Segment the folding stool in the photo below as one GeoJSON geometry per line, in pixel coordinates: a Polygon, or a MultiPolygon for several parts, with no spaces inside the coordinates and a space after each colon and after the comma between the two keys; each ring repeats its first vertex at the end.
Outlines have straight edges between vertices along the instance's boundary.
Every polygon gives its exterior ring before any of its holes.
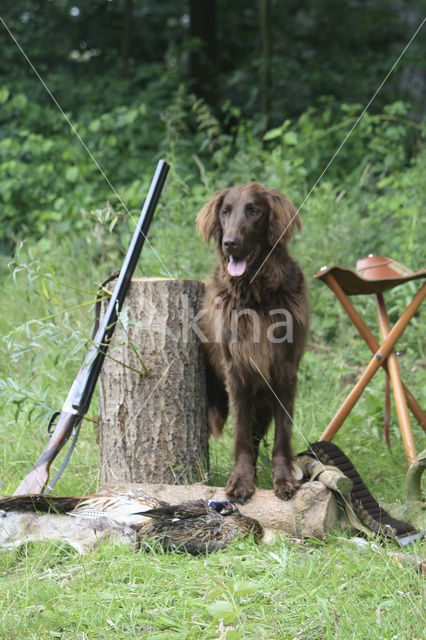
{"type": "Polygon", "coordinates": [[[420,425],[426,430],[426,415],[409,390],[401,381],[397,357],[393,349],[396,342],[400,337],[426,295],[426,283],[423,284],[391,330],[383,293],[396,286],[413,280],[426,278],[426,268],[415,273],[391,259],[370,254],[368,257],[358,260],[355,271],[335,265],[322,267],[314,277],[324,281],[334,293],[374,355],[358,381],[353,388],[319,439],[324,440],[331,440],[353,408],[366,386],[378,369],[382,366],[391,378],[397,414],[406,455],[409,466],[417,456],[407,408],[408,406],[420,425]],[[379,326],[383,344],[378,342],[347,296],[375,294],[379,326]]]}

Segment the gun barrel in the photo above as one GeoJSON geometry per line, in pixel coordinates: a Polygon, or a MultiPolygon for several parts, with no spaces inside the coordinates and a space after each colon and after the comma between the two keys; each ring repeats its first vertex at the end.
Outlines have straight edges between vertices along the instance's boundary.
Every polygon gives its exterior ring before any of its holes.
{"type": "Polygon", "coordinates": [[[105,314],[83,364],[75,381],[75,388],[70,390],[64,409],[68,410],[75,409],[81,414],[86,412],[90,403],[91,399],[109,343],[114,331],[118,313],[121,309],[152,220],[156,207],[170,167],[164,160],[160,160],[158,164],[146,198],[136,227],[105,314]]]}

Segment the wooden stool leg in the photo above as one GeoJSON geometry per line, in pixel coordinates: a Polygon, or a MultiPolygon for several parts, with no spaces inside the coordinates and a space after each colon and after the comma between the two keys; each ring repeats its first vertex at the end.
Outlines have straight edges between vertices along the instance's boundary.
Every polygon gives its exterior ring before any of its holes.
{"type": "Polygon", "coordinates": [[[386,359],[393,349],[395,343],[402,334],[412,317],[419,307],[426,294],[426,282],[417,293],[389,333],[387,337],[375,354],[359,380],[347,397],[334,417],[320,437],[320,440],[331,440],[361,395],[369,381],[382,364],[383,360],[386,359]]]}
{"type": "MultiPolygon", "coordinates": [[[[396,354],[392,350],[387,359],[388,370],[392,383],[397,414],[406,455],[409,465],[411,465],[417,455],[409,418],[406,400],[400,376],[398,363],[396,354]]],[[[383,294],[380,293],[375,295],[380,329],[383,340],[385,340],[389,334],[390,330],[390,324],[384,300],[383,294]]]]}
{"type": "MultiPolygon", "coordinates": [[[[332,274],[326,274],[325,279],[326,283],[333,292],[370,349],[374,353],[379,350],[380,346],[373,334],[367,326],[352,304],[348,297],[344,292],[332,274]]],[[[426,415],[408,388],[402,383],[403,388],[408,406],[412,412],[421,427],[426,431],[426,415]]],[[[383,361],[382,367],[388,372],[387,361],[383,361]]]]}

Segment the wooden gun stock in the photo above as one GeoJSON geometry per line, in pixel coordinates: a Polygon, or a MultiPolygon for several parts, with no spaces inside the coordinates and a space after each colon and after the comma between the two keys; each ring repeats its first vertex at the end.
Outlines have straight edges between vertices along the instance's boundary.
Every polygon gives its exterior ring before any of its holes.
{"type": "Polygon", "coordinates": [[[13,494],[14,495],[40,494],[44,491],[49,477],[49,469],[52,461],[65,444],[74,428],[75,428],[83,417],[75,413],[71,413],[62,411],[57,422],[55,429],[46,447],[30,471],[13,494]]]}
{"type": "Polygon", "coordinates": [[[116,284],[103,319],[84,361],[73,383],[48,444],[33,467],[12,495],[38,494],[44,492],[49,476],[49,468],[52,461],[68,439],[72,432],[76,429],[76,434],[61,468],[50,485],[49,490],[55,485],[72,451],[78,432],[79,425],[88,409],[107,350],[116,325],[118,314],[121,309],[157,204],[170,167],[163,159],[158,164],[139,218],[137,225],[127,252],[116,284]]]}

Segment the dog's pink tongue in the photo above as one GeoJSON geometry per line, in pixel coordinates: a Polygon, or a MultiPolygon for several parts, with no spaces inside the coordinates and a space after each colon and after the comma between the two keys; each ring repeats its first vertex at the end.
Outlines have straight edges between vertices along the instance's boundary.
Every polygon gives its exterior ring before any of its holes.
{"type": "Polygon", "coordinates": [[[229,274],[234,277],[240,276],[245,272],[247,263],[246,259],[239,259],[241,260],[235,259],[231,254],[227,269],[229,274]]]}

